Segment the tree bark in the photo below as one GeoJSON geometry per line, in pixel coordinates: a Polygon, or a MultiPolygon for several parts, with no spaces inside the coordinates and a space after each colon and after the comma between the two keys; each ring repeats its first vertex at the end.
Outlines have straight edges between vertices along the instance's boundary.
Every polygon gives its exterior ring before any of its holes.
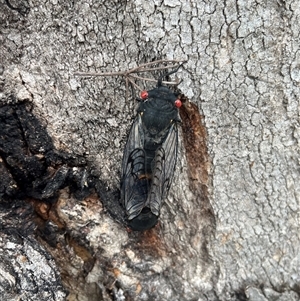
{"type": "MultiPolygon", "coordinates": [[[[300,9],[298,1],[243,1],[239,0],[217,1],[97,1],[1,1],[1,58],[1,114],[0,159],[1,181],[0,284],[1,300],[200,300],[300,300],[299,179],[299,127],[300,64],[299,51],[300,9]],[[185,103],[180,113],[182,121],[178,161],[172,186],[161,212],[159,225],[146,232],[128,232],[124,224],[124,213],[119,204],[120,173],[122,154],[135,112],[137,91],[127,88],[123,77],[96,77],[84,78],[73,75],[76,71],[91,72],[123,71],[157,59],[188,59],[175,76],[183,80],[179,87],[185,103]]],[[[156,84],[145,82],[143,88],[149,89],[156,84]]],[[[148,75],[157,80],[158,72],[153,72],[148,75]]]]}

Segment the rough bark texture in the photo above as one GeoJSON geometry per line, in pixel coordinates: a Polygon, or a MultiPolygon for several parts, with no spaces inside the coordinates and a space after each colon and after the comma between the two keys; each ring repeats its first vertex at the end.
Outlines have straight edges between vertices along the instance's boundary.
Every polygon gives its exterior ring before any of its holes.
{"type": "Polygon", "coordinates": [[[0,168],[1,172],[0,202],[0,300],[220,300],[287,301],[300,299],[299,174],[299,127],[300,63],[299,53],[300,9],[298,1],[249,1],[237,0],[215,1],[124,1],[32,1],[0,0],[1,104],[0,168]],[[126,100],[126,87],[122,78],[80,78],[73,75],[75,71],[120,71],[160,58],[181,58],[189,60],[176,75],[184,80],[179,87],[187,100],[181,112],[183,124],[180,139],[179,159],[171,189],[161,213],[159,226],[143,233],[128,232],[124,226],[123,213],[118,203],[122,152],[136,106],[134,95],[126,100]]]}

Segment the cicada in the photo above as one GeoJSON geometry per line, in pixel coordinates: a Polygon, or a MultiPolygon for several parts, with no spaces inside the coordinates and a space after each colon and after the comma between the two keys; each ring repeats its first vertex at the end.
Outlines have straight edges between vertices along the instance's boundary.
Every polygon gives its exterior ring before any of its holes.
{"type": "Polygon", "coordinates": [[[137,114],[130,131],[123,158],[122,167],[121,194],[121,201],[125,209],[128,225],[132,230],[141,231],[151,228],[157,224],[160,214],[161,207],[167,196],[172,180],[177,159],[178,141],[178,124],[180,121],[178,109],[181,105],[178,95],[162,84],[162,78],[176,72],[180,66],[176,70],[168,73],[162,76],[158,79],[157,86],[151,90],[142,92],[137,114]]]}

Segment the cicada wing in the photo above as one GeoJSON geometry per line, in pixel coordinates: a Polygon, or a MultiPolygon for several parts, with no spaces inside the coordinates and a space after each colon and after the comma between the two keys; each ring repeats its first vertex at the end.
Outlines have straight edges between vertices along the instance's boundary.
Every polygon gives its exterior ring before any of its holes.
{"type": "Polygon", "coordinates": [[[139,148],[143,149],[144,141],[144,135],[142,127],[141,115],[139,113],[131,127],[130,131],[126,145],[123,156],[122,167],[122,175],[124,176],[125,171],[127,167],[128,158],[134,149],[139,148]]]}
{"type": "Polygon", "coordinates": [[[122,166],[122,174],[121,197],[124,206],[129,220],[134,218],[141,212],[145,205],[146,200],[147,200],[149,180],[145,176],[145,152],[143,148],[144,142],[144,136],[142,128],[141,118],[139,114],[136,119],[131,128],[127,143],[125,148],[122,166]]]}
{"type": "Polygon", "coordinates": [[[162,202],[167,196],[171,183],[174,173],[177,158],[178,140],[178,131],[176,122],[173,122],[164,141],[161,146],[157,149],[154,160],[154,165],[152,177],[152,181],[150,189],[148,196],[147,204],[149,204],[152,213],[158,216],[159,215],[162,202]]]}

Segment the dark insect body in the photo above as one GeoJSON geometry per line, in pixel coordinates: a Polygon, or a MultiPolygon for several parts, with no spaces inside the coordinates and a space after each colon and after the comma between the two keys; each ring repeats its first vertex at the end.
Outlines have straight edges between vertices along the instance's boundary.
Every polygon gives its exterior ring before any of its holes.
{"type": "Polygon", "coordinates": [[[126,212],[128,225],[132,230],[141,231],[149,229],[157,224],[160,213],[160,209],[163,201],[167,196],[173,176],[177,157],[178,139],[178,134],[177,125],[180,120],[178,113],[178,109],[181,105],[181,101],[177,99],[177,95],[168,88],[162,85],[162,78],[176,72],[180,66],[175,70],[159,78],[157,87],[149,91],[143,91],[141,94],[142,99],[137,111],[137,115],[130,131],[124,154],[122,166],[121,200],[126,212]]]}

